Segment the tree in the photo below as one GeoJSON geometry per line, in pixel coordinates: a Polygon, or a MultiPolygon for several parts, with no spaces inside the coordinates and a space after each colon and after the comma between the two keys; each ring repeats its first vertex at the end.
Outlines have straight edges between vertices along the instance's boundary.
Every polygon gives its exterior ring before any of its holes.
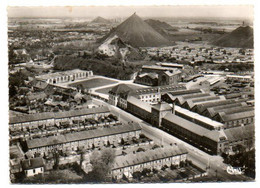
{"type": "Polygon", "coordinates": [[[82,169],[82,165],[84,160],[84,151],[83,150],[79,150],[80,156],[80,166],[82,169]]]}
{"type": "Polygon", "coordinates": [[[140,134],[139,137],[141,138],[145,138],[145,135],[144,134],[140,134]]]}
{"type": "Polygon", "coordinates": [[[141,179],[142,173],[139,171],[135,171],[133,174],[133,178],[136,179],[140,180],[141,179]]]}
{"type": "Polygon", "coordinates": [[[107,141],[107,146],[110,147],[110,145],[111,145],[109,141],[107,141]]]}
{"type": "Polygon", "coordinates": [[[140,148],[138,148],[136,152],[144,152],[145,150],[146,149],[140,148]]]}
{"type": "Polygon", "coordinates": [[[122,137],[121,139],[121,145],[124,145],[125,143],[124,139],[122,137]]]}
{"type": "Polygon", "coordinates": [[[114,162],[115,158],[115,150],[110,149],[106,149],[100,152],[98,151],[93,152],[90,158],[90,162],[92,166],[92,170],[88,175],[89,180],[93,182],[102,182],[106,181],[106,178],[108,174],[111,170],[111,168],[114,162]]]}
{"type": "Polygon", "coordinates": [[[25,84],[24,79],[25,81],[28,77],[20,71],[14,74],[11,74],[9,77],[9,95],[10,97],[14,97],[18,92],[20,87],[25,86],[25,84]]]}
{"type": "Polygon", "coordinates": [[[145,176],[150,173],[151,173],[151,169],[146,168],[145,167],[141,173],[144,177],[145,176]]]}
{"type": "Polygon", "coordinates": [[[53,153],[54,160],[54,164],[53,168],[56,169],[58,169],[59,165],[59,152],[56,150],[54,150],[53,153]]]}
{"type": "Polygon", "coordinates": [[[157,148],[160,148],[160,146],[156,144],[152,147],[153,150],[157,148]]]}

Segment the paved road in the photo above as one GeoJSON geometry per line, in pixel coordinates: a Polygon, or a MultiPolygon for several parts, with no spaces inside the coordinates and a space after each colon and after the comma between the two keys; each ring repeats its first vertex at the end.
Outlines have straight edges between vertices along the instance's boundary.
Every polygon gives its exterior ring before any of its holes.
{"type": "Polygon", "coordinates": [[[157,128],[153,127],[149,124],[127,112],[114,106],[108,104],[100,100],[95,100],[99,103],[108,106],[112,113],[118,116],[120,121],[124,123],[127,123],[132,121],[138,123],[142,128],[143,133],[150,138],[154,140],[155,143],[160,144],[166,145],[175,144],[180,147],[185,148],[188,152],[188,159],[192,161],[196,165],[201,168],[205,170],[207,166],[210,166],[208,172],[210,175],[219,177],[223,181],[247,181],[251,180],[247,177],[242,175],[231,175],[226,172],[227,165],[223,163],[223,159],[219,156],[213,156],[208,154],[189,144],[163,131],[157,128]]]}

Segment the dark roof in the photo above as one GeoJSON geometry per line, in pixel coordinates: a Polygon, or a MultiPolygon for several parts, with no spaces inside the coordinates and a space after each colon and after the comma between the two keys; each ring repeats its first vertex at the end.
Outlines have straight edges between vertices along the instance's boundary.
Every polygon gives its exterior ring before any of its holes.
{"type": "Polygon", "coordinates": [[[54,118],[54,119],[71,117],[80,116],[90,114],[94,114],[101,113],[110,112],[110,111],[107,106],[101,106],[103,107],[93,108],[87,108],[79,110],[68,111],[60,112],[54,113],[56,112],[49,112],[33,114],[30,114],[22,116],[10,117],[9,125],[10,124],[20,123],[29,122],[43,120],[50,119],[54,118]]]}
{"type": "Polygon", "coordinates": [[[168,102],[169,103],[173,103],[175,101],[176,97],[169,93],[164,93],[166,94],[163,94],[161,98],[163,99],[161,100],[168,102]]]}
{"type": "Polygon", "coordinates": [[[197,99],[210,96],[212,95],[208,93],[196,93],[194,94],[189,94],[181,96],[179,96],[176,98],[176,102],[177,100],[180,105],[181,105],[187,101],[188,100],[197,99]]]}
{"type": "Polygon", "coordinates": [[[31,100],[39,99],[43,99],[47,97],[48,96],[44,93],[43,92],[39,93],[34,93],[27,95],[28,100],[32,101],[31,100]]]}
{"type": "Polygon", "coordinates": [[[147,77],[153,79],[158,79],[158,74],[156,73],[144,73],[137,75],[138,78],[142,78],[147,77]]]}
{"type": "Polygon", "coordinates": [[[27,114],[25,113],[13,110],[9,110],[9,117],[22,116],[27,114]]]}
{"type": "Polygon", "coordinates": [[[114,95],[118,95],[123,93],[128,92],[134,89],[132,88],[128,85],[124,84],[118,84],[118,85],[112,88],[109,92],[110,93],[114,95]]]}
{"type": "Polygon", "coordinates": [[[115,161],[112,167],[112,171],[113,170],[130,166],[132,166],[145,163],[156,160],[158,160],[170,157],[177,156],[182,154],[186,154],[187,152],[186,150],[177,146],[173,146],[169,147],[159,148],[152,150],[148,150],[144,152],[138,152],[134,154],[131,154],[133,153],[123,156],[119,156],[115,158],[115,161]]]}
{"type": "Polygon", "coordinates": [[[152,108],[153,108],[159,111],[167,111],[172,109],[172,107],[167,103],[157,103],[157,104],[152,106],[152,108]]]}
{"type": "Polygon", "coordinates": [[[72,133],[70,133],[62,135],[47,137],[45,137],[37,139],[28,140],[26,141],[28,149],[30,149],[48,146],[53,145],[61,144],[69,142],[84,140],[101,137],[109,135],[124,133],[139,130],[141,130],[141,127],[137,124],[133,124],[129,125],[124,125],[113,127],[84,131],[72,133]]]}
{"type": "Polygon", "coordinates": [[[230,114],[242,112],[250,111],[254,110],[254,107],[248,106],[237,106],[239,107],[234,107],[226,109],[223,109],[215,110],[217,114],[219,112],[224,112],[226,114],[230,114]]]}
{"type": "Polygon", "coordinates": [[[227,138],[224,132],[222,131],[224,130],[216,131],[218,130],[213,130],[211,131],[210,131],[204,135],[204,137],[209,138],[211,140],[216,141],[214,142],[219,142],[220,140],[220,138],[225,137],[226,140],[227,138]]]}
{"type": "Polygon", "coordinates": [[[42,157],[38,157],[36,158],[26,159],[22,161],[22,166],[23,170],[36,169],[34,168],[44,167],[44,161],[42,157]]]}
{"type": "Polygon", "coordinates": [[[174,96],[185,95],[198,93],[202,93],[200,89],[193,89],[189,90],[185,90],[177,91],[169,92],[170,94],[174,96]]]}
{"type": "Polygon", "coordinates": [[[39,89],[44,90],[48,85],[49,84],[43,81],[39,81],[33,86],[39,89]]]}
{"type": "Polygon", "coordinates": [[[184,100],[185,99],[188,100],[186,99],[191,99],[192,100],[193,99],[205,97],[209,96],[213,96],[209,93],[194,93],[196,94],[192,93],[194,94],[190,94],[182,96],[184,100]]]}
{"type": "Polygon", "coordinates": [[[198,109],[199,113],[200,113],[207,109],[207,108],[220,106],[229,104],[233,104],[239,102],[243,102],[247,100],[241,99],[237,100],[231,99],[228,100],[224,100],[207,102],[202,104],[197,104],[196,107],[198,109]]]}
{"type": "Polygon", "coordinates": [[[83,98],[84,99],[87,101],[90,100],[92,100],[92,97],[89,95],[84,95],[83,98]]]}
{"type": "Polygon", "coordinates": [[[202,97],[198,99],[190,99],[183,103],[182,106],[187,108],[187,104],[188,105],[188,109],[190,109],[190,110],[194,108],[195,106],[199,104],[208,103],[208,101],[215,102],[221,101],[226,99],[222,96],[211,96],[209,97],[202,97]]]}
{"type": "Polygon", "coordinates": [[[198,103],[203,102],[206,101],[204,102],[208,101],[220,99],[222,98],[218,96],[204,96],[206,97],[202,97],[197,99],[192,99],[193,104],[194,103],[198,103]]]}
{"type": "Polygon", "coordinates": [[[154,87],[144,88],[135,90],[133,93],[134,94],[141,95],[143,94],[158,93],[159,90],[163,93],[175,91],[182,90],[186,89],[186,86],[183,84],[176,84],[174,85],[160,86],[154,87]]]}
{"type": "Polygon", "coordinates": [[[225,122],[235,120],[246,118],[250,117],[254,117],[255,113],[254,110],[250,110],[252,111],[240,112],[231,114],[221,113],[223,112],[218,113],[223,121],[225,122]]]}
{"type": "Polygon", "coordinates": [[[244,102],[236,102],[232,104],[227,104],[214,107],[208,108],[207,109],[207,110],[211,110],[212,109],[215,113],[215,111],[218,112],[222,112],[220,111],[225,110],[231,108],[247,107],[247,104],[244,102]]]}
{"type": "Polygon", "coordinates": [[[254,138],[255,127],[252,125],[249,125],[245,126],[241,126],[228,129],[225,129],[224,131],[226,135],[228,140],[232,142],[235,141],[241,140],[247,138],[252,139],[250,138],[254,138]]]}

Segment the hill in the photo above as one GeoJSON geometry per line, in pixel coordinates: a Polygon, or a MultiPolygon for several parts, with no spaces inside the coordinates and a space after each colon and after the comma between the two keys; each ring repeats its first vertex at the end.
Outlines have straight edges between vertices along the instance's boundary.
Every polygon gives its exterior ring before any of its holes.
{"type": "Polygon", "coordinates": [[[161,46],[169,44],[169,41],[159,33],[146,23],[138,16],[135,13],[115,28],[110,31],[106,36],[102,38],[100,42],[104,42],[107,38],[114,37],[112,36],[116,35],[124,42],[129,44],[134,47],[150,47],[161,46]]]}
{"type": "Polygon", "coordinates": [[[223,36],[214,41],[213,44],[218,46],[227,47],[246,48],[253,48],[253,43],[254,45],[253,38],[253,28],[252,28],[249,26],[244,26],[246,27],[241,26],[239,27],[231,32],[231,33],[226,34],[223,36]]]}
{"type": "Polygon", "coordinates": [[[96,23],[103,24],[107,24],[112,23],[110,21],[102,17],[99,16],[97,17],[89,23],[96,23]]]}
{"type": "Polygon", "coordinates": [[[170,34],[170,32],[178,31],[179,30],[175,27],[172,27],[172,26],[165,22],[164,22],[157,20],[149,19],[144,21],[148,24],[155,30],[163,36],[168,37],[170,34]]]}
{"type": "Polygon", "coordinates": [[[114,57],[124,61],[128,59],[133,60],[138,60],[142,59],[142,57],[139,53],[137,49],[133,48],[132,46],[125,43],[116,35],[113,35],[115,36],[106,39],[97,49],[97,51],[98,53],[106,55],[110,57],[114,57]]]}

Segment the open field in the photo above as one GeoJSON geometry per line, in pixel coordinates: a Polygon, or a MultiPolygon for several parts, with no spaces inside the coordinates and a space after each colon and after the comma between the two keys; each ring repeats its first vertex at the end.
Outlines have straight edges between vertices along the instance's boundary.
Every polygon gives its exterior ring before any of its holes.
{"type": "Polygon", "coordinates": [[[82,85],[84,89],[94,88],[107,85],[117,83],[116,81],[113,81],[109,79],[101,78],[95,78],[88,80],[84,81],[71,84],[68,86],[78,87],[76,86],[82,85]]]}

